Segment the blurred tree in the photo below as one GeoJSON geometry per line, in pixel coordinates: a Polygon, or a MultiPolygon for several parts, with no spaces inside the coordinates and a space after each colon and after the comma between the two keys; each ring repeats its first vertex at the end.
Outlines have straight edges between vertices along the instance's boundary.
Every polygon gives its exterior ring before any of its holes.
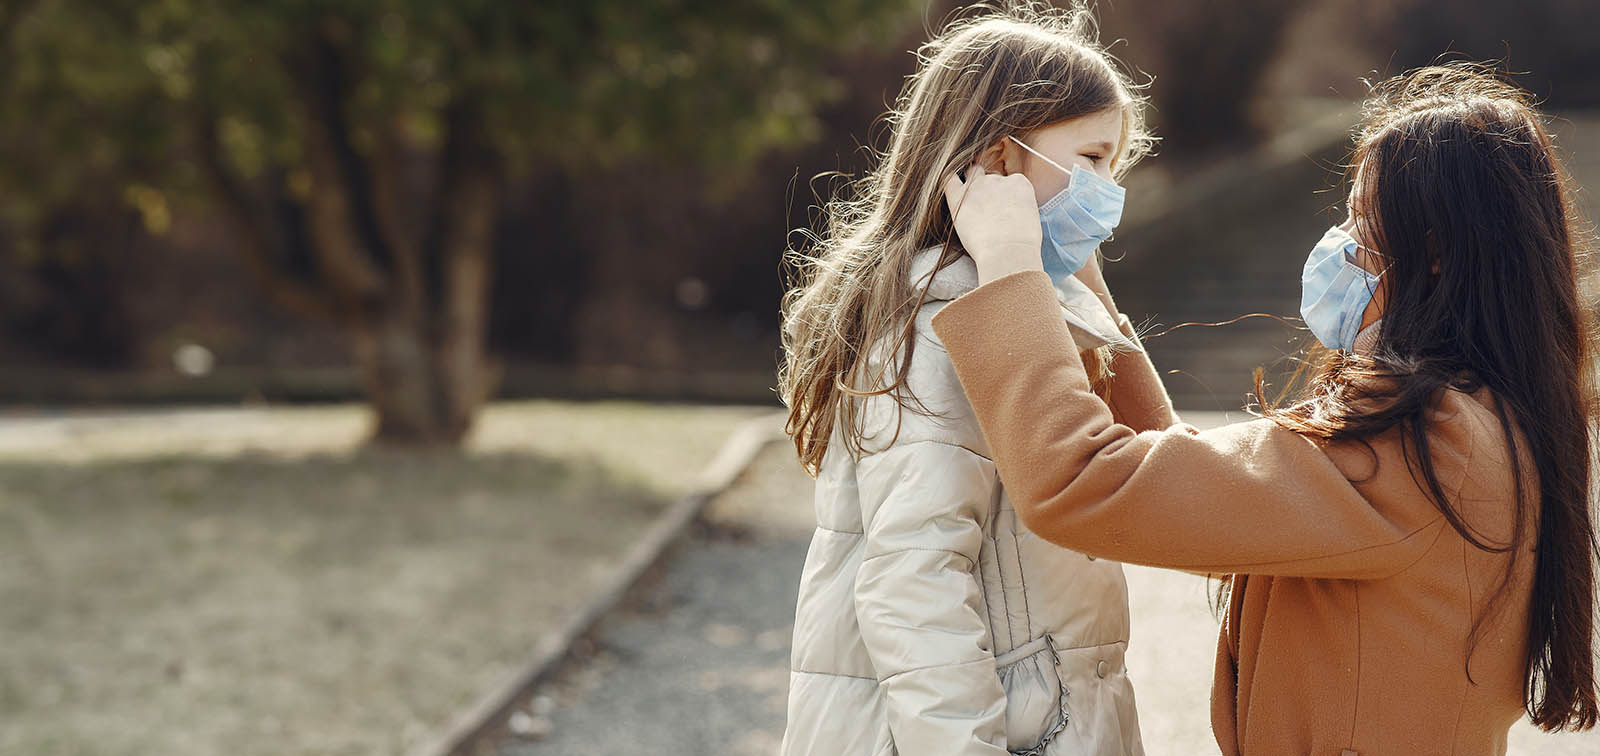
{"type": "MultiPolygon", "coordinates": [[[[57,207],[89,192],[119,197],[138,212],[148,232],[163,233],[177,212],[218,212],[229,221],[236,243],[277,303],[347,330],[376,415],[378,440],[427,444],[459,442],[494,383],[496,370],[484,347],[497,225],[509,176],[535,162],[555,162],[573,173],[644,153],[727,170],[769,147],[814,136],[816,107],[840,91],[821,63],[836,52],[890,35],[921,3],[908,0],[785,0],[728,4],[703,0],[501,2],[496,0],[25,0],[0,3],[0,207],[18,228],[34,228],[57,207]]],[[[536,232],[520,243],[535,255],[545,240],[536,232]]]]}
{"type": "Polygon", "coordinates": [[[1258,90],[1291,23],[1307,4],[1280,0],[1107,0],[1098,4],[1103,39],[1117,56],[1154,76],[1149,92],[1156,107],[1154,119],[1169,153],[1194,154],[1215,148],[1251,144],[1260,134],[1252,113],[1258,90]]]}
{"type": "Polygon", "coordinates": [[[1513,3],[1491,0],[1396,0],[1382,16],[1369,11],[1375,45],[1392,51],[1397,71],[1434,62],[1442,55],[1455,59],[1502,60],[1504,69],[1516,74],[1516,82],[1556,107],[1591,107],[1600,104],[1600,42],[1596,41],[1595,30],[1600,27],[1600,3],[1593,0],[1524,0],[1513,3]]]}
{"type": "Polygon", "coordinates": [[[60,363],[91,368],[116,367],[134,358],[135,341],[124,282],[130,273],[126,251],[144,238],[137,212],[114,199],[86,195],[80,203],[64,204],[34,224],[27,235],[18,235],[0,226],[0,319],[6,338],[4,346],[22,353],[5,355],[15,363],[23,356],[50,355],[60,363]]]}

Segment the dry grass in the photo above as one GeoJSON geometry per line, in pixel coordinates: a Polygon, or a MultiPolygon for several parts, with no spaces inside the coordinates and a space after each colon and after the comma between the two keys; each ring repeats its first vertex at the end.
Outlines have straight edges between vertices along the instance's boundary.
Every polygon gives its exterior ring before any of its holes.
{"type": "Polygon", "coordinates": [[[365,420],[358,408],[186,412],[0,422],[0,681],[0,752],[8,754],[358,754],[399,752],[511,669],[564,613],[578,606],[671,497],[686,488],[729,429],[760,410],[536,402],[494,407],[464,456],[357,451],[365,420]]]}

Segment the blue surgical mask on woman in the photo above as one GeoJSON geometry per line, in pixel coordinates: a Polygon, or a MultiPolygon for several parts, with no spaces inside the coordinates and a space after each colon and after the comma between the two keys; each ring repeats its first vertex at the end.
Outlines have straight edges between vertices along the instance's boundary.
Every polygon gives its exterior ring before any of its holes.
{"type": "Polygon", "coordinates": [[[1041,206],[1039,212],[1043,231],[1042,252],[1045,271],[1055,280],[1074,274],[1089,262],[1098,246],[1111,236],[1122,215],[1126,189],[1077,165],[1069,170],[1014,137],[1007,137],[1026,150],[1069,176],[1069,184],[1041,206]]]}
{"type": "Polygon", "coordinates": [[[1302,273],[1301,315],[1305,323],[1321,344],[1328,349],[1353,350],[1365,310],[1378,286],[1382,274],[1374,274],[1360,267],[1356,260],[1356,252],[1362,246],[1341,226],[1335,226],[1326,233],[1309,254],[1302,273]]]}

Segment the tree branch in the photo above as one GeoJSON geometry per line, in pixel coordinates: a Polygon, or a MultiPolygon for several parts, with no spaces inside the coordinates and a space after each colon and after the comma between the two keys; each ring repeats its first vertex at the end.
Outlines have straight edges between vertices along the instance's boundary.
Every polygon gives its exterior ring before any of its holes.
{"type": "Polygon", "coordinates": [[[481,117],[471,93],[462,93],[447,106],[443,118],[445,134],[438,160],[435,185],[423,236],[422,253],[422,269],[428,301],[439,302],[445,286],[445,259],[456,244],[452,236],[469,231],[458,227],[471,207],[460,195],[476,191],[498,197],[499,173],[492,154],[485,142],[481,117]]]}
{"type": "Polygon", "coordinates": [[[286,271],[283,235],[270,214],[264,211],[248,189],[225,164],[217,133],[217,117],[209,108],[201,107],[195,111],[194,147],[201,168],[220,201],[221,210],[229,223],[237,232],[238,246],[244,255],[247,268],[261,281],[270,299],[284,309],[321,321],[337,321],[339,313],[331,306],[329,299],[317,284],[298,279],[286,271]]]}
{"type": "Polygon", "coordinates": [[[330,287],[346,300],[346,305],[361,312],[368,312],[381,306],[387,287],[385,276],[373,263],[367,248],[352,221],[351,193],[342,185],[335,159],[314,116],[308,115],[307,164],[312,176],[310,195],[307,200],[307,213],[316,257],[330,287]]]}
{"type": "Polygon", "coordinates": [[[414,210],[416,197],[407,189],[415,185],[407,168],[411,163],[411,153],[397,123],[390,121],[381,132],[371,163],[373,204],[380,233],[393,254],[394,264],[391,283],[397,296],[404,298],[406,307],[419,313],[426,308],[426,297],[422,269],[422,249],[423,221],[414,210]]]}
{"type": "Polygon", "coordinates": [[[344,108],[352,87],[351,74],[342,50],[326,29],[321,29],[310,36],[309,44],[296,71],[310,116],[310,127],[316,130],[337,172],[337,179],[346,197],[350,222],[363,250],[378,271],[391,272],[394,267],[394,256],[381,230],[372,194],[373,182],[372,171],[351,140],[351,128],[344,108]]]}

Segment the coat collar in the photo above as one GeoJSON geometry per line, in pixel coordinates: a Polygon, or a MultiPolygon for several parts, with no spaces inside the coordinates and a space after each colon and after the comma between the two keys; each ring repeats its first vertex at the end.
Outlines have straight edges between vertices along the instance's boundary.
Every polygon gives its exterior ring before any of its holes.
{"type": "MultiPolygon", "coordinates": [[[[1063,316],[1080,351],[1108,344],[1122,348],[1137,349],[1136,345],[1123,334],[1092,290],[1075,277],[1068,276],[1053,282],[1056,295],[1063,309],[1063,316]]],[[[916,254],[911,261],[910,276],[913,287],[920,289],[927,284],[927,300],[932,301],[952,301],[977,288],[979,284],[976,262],[965,254],[943,269],[937,268],[944,247],[931,247],[916,254]]]]}
{"type": "Polygon", "coordinates": [[[1356,355],[1371,356],[1377,347],[1381,321],[1381,318],[1359,331],[1353,342],[1352,350],[1356,355]]]}

